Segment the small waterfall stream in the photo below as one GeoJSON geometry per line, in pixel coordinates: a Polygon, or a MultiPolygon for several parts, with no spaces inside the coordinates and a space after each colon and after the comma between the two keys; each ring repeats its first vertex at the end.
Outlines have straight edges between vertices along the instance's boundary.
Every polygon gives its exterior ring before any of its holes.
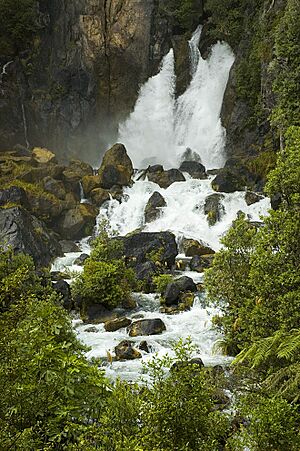
{"type": "MultiPolygon", "coordinates": [[[[224,153],[225,131],[221,125],[220,114],[223,97],[234,56],[228,45],[220,42],[214,46],[208,59],[204,60],[199,51],[198,46],[202,30],[199,26],[189,42],[192,80],[185,93],[175,100],[175,87],[174,56],[172,49],[163,59],[160,72],[151,78],[142,86],[134,110],[127,120],[119,127],[119,141],[125,144],[135,166],[141,169],[149,164],[158,163],[163,164],[167,167],[177,167],[182,153],[189,147],[200,155],[202,162],[209,168],[221,167],[225,160],[224,153]]],[[[224,212],[221,221],[210,227],[204,212],[204,205],[206,197],[214,192],[211,187],[212,176],[206,180],[193,179],[185,173],[186,182],[176,182],[166,189],[146,180],[138,182],[139,174],[137,174],[133,186],[125,188],[122,202],[113,199],[105,203],[100,210],[98,224],[104,219],[108,219],[111,229],[123,235],[142,227],[146,231],[173,231],[179,243],[182,237],[204,240],[215,250],[220,248],[220,238],[230,226],[238,211],[243,210],[253,221],[260,221],[260,216],[267,213],[269,206],[269,199],[265,198],[253,205],[247,207],[244,191],[224,195],[222,201],[224,212]],[[145,225],[144,210],[148,200],[155,190],[160,192],[166,200],[166,206],[161,209],[160,217],[153,222],[145,225]]],[[[203,295],[196,297],[192,310],[175,315],[167,315],[159,312],[159,300],[156,294],[134,294],[138,304],[137,309],[127,316],[141,315],[145,318],[162,318],[167,330],[160,335],[132,338],[137,344],[146,339],[151,351],[150,355],[142,351],[143,357],[137,360],[107,364],[106,373],[113,378],[120,377],[130,380],[138,379],[143,369],[142,363],[152,358],[154,353],[161,355],[167,353],[172,354],[172,344],[182,338],[190,337],[197,347],[197,353],[203,360],[205,364],[225,364],[231,359],[213,351],[214,343],[221,337],[212,327],[211,320],[216,311],[205,306],[203,295]]],[[[95,326],[94,332],[87,332],[88,325],[82,323],[78,320],[75,325],[79,338],[92,349],[87,356],[106,358],[108,352],[113,354],[114,347],[123,339],[129,339],[125,329],[114,332],[105,332],[103,324],[95,326]]],[[[82,268],[72,265],[78,254],[67,255],[54,263],[53,270],[62,270],[66,267],[78,270],[82,268]]],[[[203,274],[189,272],[184,274],[193,278],[196,283],[201,282],[203,274]]],[[[88,238],[81,241],[82,251],[89,252],[88,238]]]]}

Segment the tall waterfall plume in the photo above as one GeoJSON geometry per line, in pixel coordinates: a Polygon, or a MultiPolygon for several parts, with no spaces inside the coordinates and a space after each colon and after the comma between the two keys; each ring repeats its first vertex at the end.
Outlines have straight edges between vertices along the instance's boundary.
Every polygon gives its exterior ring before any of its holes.
{"type": "Polygon", "coordinates": [[[142,87],[137,101],[134,110],[129,117],[119,128],[119,141],[125,144],[135,166],[139,168],[144,167],[149,164],[160,163],[168,167],[177,166],[184,151],[189,147],[200,155],[203,163],[208,168],[222,167],[224,163],[225,131],[221,124],[220,115],[224,94],[229,75],[230,69],[234,61],[234,56],[229,46],[225,43],[218,43],[212,47],[210,55],[207,59],[203,59],[198,47],[203,27],[199,26],[189,42],[190,56],[190,67],[192,78],[191,82],[186,91],[176,100],[175,96],[176,78],[174,64],[174,54],[172,49],[163,59],[159,73],[148,80],[142,87]]]}

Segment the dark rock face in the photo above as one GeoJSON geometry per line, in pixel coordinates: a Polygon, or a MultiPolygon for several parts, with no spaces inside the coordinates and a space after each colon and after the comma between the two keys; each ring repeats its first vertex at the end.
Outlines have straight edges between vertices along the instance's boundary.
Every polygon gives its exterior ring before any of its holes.
{"type": "Polygon", "coordinates": [[[181,294],[187,292],[195,292],[197,291],[197,287],[196,285],[190,277],[184,276],[168,284],[168,285],[163,296],[165,303],[167,306],[176,305],[180,302],[181,294]]]}
{"type": "Polygon", "coordinates": [[[25,190],[21,188],[14,186],[4,190],[0,190],[0,206],[2,206],[8,203],[18,204],[19,205],[24,206],[24,208],[29,207],[27,196],[25,190]]]}
{"type": "Polygon", "coordinates": [[[66,211],[61,216],[56,226],[58,232],[65,238],[75,239],[79,239],[87,235],[91,235],[94,227],[96,223],[97,210],[90,205],[86,204],[80,204],[74,208],[66,211]]]}
{"type": "Polygon", "coordinates": [[[101,166],[98,172],[100,180],[100,186],[105,189],[109,189],[115,186],[123,186],[130,185],[133,172],[133,168],[132,163],[129,157],[128,157],[126,149],[124,145],[117,143],[110,149],[106,152],[103,158],[101,166]]]}
{"type": "Polygon", "coordinates": [[[146,223],[151,222],[155,220],[159,217],[160,213],[160,208],[162,208],[166,206],[166,202],[164,198],[160,193],[156,192],[154,192],[147,202],[145,209],[145,221],[146,223]]]}
{"type": "Polygon", "coordinates": [[[3,88],[5,92],[0,109],[0,148],[13,147],[17,142],[26,146],[26,139],[31,144],[42,145],[59,150],[65,155],[79,155],[84,151],[85,155],[96,157],[99,146],[104,149],[117,133],[117,123],[126,117],[134,105],[140,85],[155,73],[162,58],[171,46],[172,29],[171,18],[163,14],[162,3],[155,0],[140,0],[132,4],[132,0],[91,0],[81,1],[51,0],[51,2],[38,2],[40,26],[34,52],[27,51],[25,66],[18,57],[8,68],[3,88]],[[27,136],[25,136],[22,103],[27,123],[27,136]]]}
{"type": "Polygon", "coordinates": [[[104,325],[105,330],[109,332],[113,332],[125,327],[128,327],[132,322],[131,320],[125,317],[121,317],[112,320],[106,321],[104,325]]]}
{"type": "Polygon", "coordinates": [[[218,174],[211,183],[212,187],[215,191],[222,192],[230,193],[244,189],[245,185],[241,179],[233,172],[230,169],[224,168],[220,170],[218,174]]]}
{"type": "Polygon", "coordinates": [[[187,172],[192,178],[199,179],[206,179],[207,177],[205,166],[200,163],[201,162],[193,161],[183,161],[180,166],[179,170],[183,172],[187,172]]]}
{"type": "Polygon", "coordinates": [[[110,199],[110,195],[108,191],[101,188],[94,188],[90,193],[90,197],[92,201],[95,206],[100,207],[102,206],[104,202],[108,201],[110,199]]]}
{"type": "Polygon", "coordinates": [[[64,280],[60,280],[52,284],[54,290],[60,295],[61,295],[61,299],[63,304],[63,307],[68,310],[71,310],[73,304],[70,287],[68,283],[64,280]]]}
{"type": "Polygon", "coordinates": [[[59,199],[64,200],[66,196],[66,190],[62,181],[60,180],[53,179],[52,177],[48,176],[43,179],[43,183],[45,191],[50,193],[54,195],[59,199]]]}
{"type": "Polygon", "coordinates": [[[155,290],[155,288],[153,284],[153,277],[158,274],[159,274],[159,270],[155,263],[151,261],[146,261],[146,262],[139,264],[134,268],[137,280],[142,282],[143,284],[143,291],[146,292],[150,292],[155,290]]]}
{"type": "Polygon", "coordinates": [[[162,332],[166,330],[166,326],[165,325],[161,319],[157,318],[158,319],[144,319],[133,322],[128,328],[129,334],[131,337],[142,336],[146,335],[145,336],[161,334],[162,332]]]}
{"type": "Polygon", "coordinates": [[[195,151],[190,148],[187,148],[184,152],[181,158],[181,161],[184,162],[196,162],[201,163],[201,158],[199,154],[195,151]]]}
{"type": "Polygon", "coordinates": [[[185,181],[185,178],[181,172],[177,169],[172,169],[168,170],[151,172],[148,171],[147,176],[148,174],[148,180],[153,182],[159,185],[160,187],[165,189],[175,182],[180,182],[185,181]]]}
{"type": "Polygon", "coordinates": [[[0,209],[0,241],[5,247],[10,246],[17,253],[25,253],[31,255],[35,263],[38,267],[43,266],[47,266],[51,261],[55,257],[62,255],[62,251],[56,236],[46,228],[44,224],[35,217],[30,215],[27,211],[22,208],[16,207],[11,207],[13,208],[0,209]]]}
{"type": "Polygon", "coordinates": [[[122,342],[118,344],[115,348],[115,352],[117,360],[132,360],[137,359],[142,357],[141,353],[133,347],[133,343],[131,341],[127,340],[123,340],[122,342]]]}
{"type": "Polygon", "coordinates": [[[258,202],[263,199],[263,196],[257,194],[257,193],[249,191],[248,190],[245,194],[245,199],[246,203],[248,206],[258,202]]]}
{"type": "Polygon", "coordinates": [[[177,245],[175,240],[175,236],[170,232],[137,232],[139,233],[134,233],[128,236],[117,238],[123,242],[125,256],[130,264],[130,261],[135,267],[139,264],[144,263],[155,258],[158,262],[162,264],[166,263],[170,269],[175,263],[175,258],[178,253],[177,245]]]}
{"type": "MultiPolygon", "coordinates": [[[[86,311],[83,313],[85,314],[84,319],[86,323],[90,323],[95,324],[104,323],[120,316],[120,314],[115,311],[111,311],[106,308],[101,304],[90,304],[86,306],[86,311]]],[[[76,300],[77,306],[80,310],[81,308],[81,300],[79,299],[74,299],[75,302],[76,300]]]]}
{"type": "Polygon", "coordinates": [[[213,225],[217,222],[220,221],[222,215],[225,211],[225,210],[221,202],[224,197],[224,195],[216,193],[208,196],[205,201],[204,208],[204,212],[207,216],[207,218],[209,225],[213,225]]]}

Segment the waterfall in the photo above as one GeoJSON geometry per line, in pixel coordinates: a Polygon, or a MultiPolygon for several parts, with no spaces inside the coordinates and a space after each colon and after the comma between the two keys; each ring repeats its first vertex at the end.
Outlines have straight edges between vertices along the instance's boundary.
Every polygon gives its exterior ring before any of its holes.
{"type": "Polygon", "coordinates": [[[231,67],[234,61],[234,56],[229,46],[225,43],[218,43],[212,47],[211,54],[206,60],[202,58],[198,46],[201,35],[202,27],[198,26],[189,43],[192,80],[186,91],[179,98],[175,100],[175,87],[176,83],[173,49],[169,52],[163,60],[159,73],[148,80],[142,87],[133,112],[129,117],[119,128],[119,141],[124,143],[136,167],[144,167],[149,164],[160,163],[167,167],[178,166],[182,155],[188,146],[199,154],[204,165],[208,168],[223,167],[225,160],[224,152],[225,142],[225,131],[221,124],[220,115],[223,98],[231,67]]]}
{"type": "MultiPolygon", "coordinates": [[[[3,65],[2,70],[0,74],[0,85],[2,85],[3,81],[3,76],[8,74],[7,73],[6,70],[9,65],[13,63],[12,59],[11,61],[9,61],[3,65]]],[[[4,92],[2,88],[1,91],[2,95],[4,95],[4,92]]]]}

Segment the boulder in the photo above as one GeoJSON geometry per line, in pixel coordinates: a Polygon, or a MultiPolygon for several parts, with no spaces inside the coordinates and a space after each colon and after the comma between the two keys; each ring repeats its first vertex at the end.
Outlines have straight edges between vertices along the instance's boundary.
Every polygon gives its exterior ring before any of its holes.
{"type": "Polygon", "coordinates": [[[92,201],[95,206],[100,207],[104,204],[103,203],[109,200],[110,200],[110,196],[109,191],[105,190],[102,188],[94,188],[90,193],[90,197],[92,201]]]}
{"type": "Polygon", "coordinates": [[[148,353],[150,352],[149,346],[147,342],[148,341],[142,340],[144,341],[141,341],[138,347],[139,349],[140,350],[145,352],[148,353]]]}
{"type": "Polygon", "coordinates": [[[97,333],[98,331],[97,327],[95,326],[91,326],[89,327],[84,330],[84,332],[93,333],[97,333]]]}
{"type": "Polygon", "coordinates": [[[38,217],[48,222],[60,216],[64,208],[63,201],[58,198],[52,194],[37,190],[26,189],[27,196],[30,209],[32,213],[33,213],[38,217]]]}
{"type": "Polygon", "coordinates": [[[60,180],[55,179],[49,176],[47,176],[42,180],[43,186],[45,191],[52,194],[58,198],[62,200],[64,200],[66,196],[66,190],[64,185],[62,181],[60,180]]]}
{"type": "Polygon", "coordinates": [[[204,166],[200,162],[194,161],[183,161],[180,166],[179,170],[183,172],[187,172],[192,178],[199,179],[206,179],[207,177],[206,170],[204,166]]]}
{"type": "Polygon", "coordinates": [[[61,247],[63,253],[80,252],[80,249],[77,244],[70,240],[60,240],[59,243],[61,247]]]}
{"type": "Polygon", "coordinates": [[[171,367],[170,370],[174,372],[177,371],[190,367],[200,369],[204,367],[204,364],[201,358],[199,357],[195,357],[197,358],[192,358],[192,359],[186,362],[180,361],[175,362],[171,367]]]}
{"type": "Polygon", "coordinates": [[[154,172],[149,172],[149,168],[147,172],[148,180],[153,182],[159,185],[160,187],[165,189],[175,182],[180,182],[185,181],[185,178],[181,172],[177,169],[164,170],[164,171],[159,170],[154,172]]]}
{"type": "Polygon", "coordinates": [[[146,262],[138,264],[135,268],[134,267],[135,271],[136,279],[141,282],[142,282],[142,288],[143,292],[149,293],[155,291],[155,288],[153,282],[153,278],[154,276],[159,274],[159,270],[157,266],[154,262],[150,261],[146,261],[146,262]]]}
{"type": "Polygon", "coordinates": [[[225,209],[221,202],[224,197],[224,195],[217,193],[208,196],[205,200],[204,208],[204,212],[207,216],[207,220],[210,226],[214,225],[216,222],[220,221],[222,215],[225,211],[225,209]]]}
{"type": "Polygon", "coordinates": [[[202,273],[205,269],[209,268],[212,264],[214,256],[213,254],[210,254],[206,255],[201,255],[203,256],[196,255],[192,258],[189,265],[191,270],[197,272],[202,273]]]}
{"type": "Polygon", "coordinates": [[[162,172],[164,171],[164,169],[162,165],[156,164],[158,165],[153,165],[148,167],[147,169],[147,173],[151,173],[162,172]]]}
{"type": "Polygon", "coordinates": [[[85,176],[93,175],[93,169],[91,165],[87,163],[77,159],[71,159],[68,167],[74,172],[75,172],[82,178],[85,176]]]}
{"type": "Polygon", "coordinates": [[[97,188],[100,188],[101,183],[100,176],[98,175],[87,175],[83,177],[81,182],[82,184],[83,194],[84,192],[85,197],[89,197],[91,191],[97,188]]]}
{"type": "Polygon", "coordinates": [[[133,266],[143,263],[150,260],[154,263],[166,265],[170,268],[175,264],[175,258],[178,253],[177,245],[176,243],[174,234],[170,232],[133,232],[133,233],[124,237],[115,238],[122,241],[124,248],[124,254],[128,262],[133,266]]]}
{"type": "Polygon", "coordinates": [[[21,207],[8,208],[0,209],[0,241],[5,248],[10,247],[17,253],[23,253],[31,255],[37,267],[47,266],[53,258],[63,255],[59,243],[55,234],[47,229],[43,222],[40,221],[35,217],[29,214],[26,210],[21,207]]]}
{"type": "Polygon", "coordinates": [[[41,164],[44,164],[57,163],[56,156],[53,152],[45,148],[41,148],[37,147],[33,149],[32,154],[33,159],[37,162],[41,164]]]}
{"type": "Polygon", "coordinates": [[[132,162],[128,156],[125,146],[119,143],[117,143],[110,149],[106,152],[103,158],[102,163],[98,172],[100,179],[100,186],[105,189],[110,189],[113,185],[124,186],[130,185],[132,176],[134,171],[133,170],[132,162]]]}
{"type": "Polygon", "coordinates": [[[84,266],[85,262],[89,256],[88,254],[84,253],[83,252],[80,256],[75,259],[74,264],[80,266],[84,266]]]}
{"type": "Polygon", "coordinates": [[[0,190],[0,206],[2,206],[6,204],[16,204],[25,208],[29,207],[28,199],[26,193],[24,189],[16,186],[12,186],[8,188],[3,190],[0,190]]]}
{"type": "Polygon", "coordinates": [[[132,337],[141,336],[145,336],[161,334],[162,332],[166,330],[166,326],[160,318],[155,318],[157,319],[144,319],[138,320],[134,322],[128,327],[129,335],[132,337]]]}
{"type": "Polygon", "coordinates": [[[242,177],[238,177],[234,172],[227,168],[222,168],[212,182],[211,185],[214,190],[218,192],[232,193],[233,192],[243,190],[245,186],[245,183],[242,177]]]}
{"type": "Polygon", "coordinates": [[[91,324],[95,324],[104,323],[111,320],[115,319],[121,316],[119,312],[115,310],[109,310],[101,304],[88,304],[83,306],[80,298],[78,299],[73,299],[76,303],[76,307],[81,311],[81,316],[85,323],[91,324]]]}
{"type": "Polygon", "coordinates": [[[165,200],[163,196],[158,192],[154,192],[149,199],[146,205],[144,215],[145,213],[145,222],[147,223],[151,222],[155,220],[160,216],[161,210],[159,210],[167,205],[165,200]]]}
{"type": "Polygon", "coordinates": [[[246,203],[248,206],[258,202],[263,199],[263,196],[260,195],[256,193],[251,191],[247,191],[245,194],[245,199],[246,203]]]}
{"type": "Polygon", "coordinates": [[[64,280],[60,280],[55,283],[52,284],[53,289],[61,296],[61,300],[64,308],[70,311],[73,305],[70,287],[68,283],[64,280]]]}
{"type": "Polygon", "coordinates": [[[105,322],[104,325],[105,330],[109,332],[113,332],[118,330],[122,328],[128,327],[132,322],[133,321],[125,317],[121,317],[119,318],[118,318],[111,320],[105,322]]]}
{"type": "Polygon", "coordinates": [[[141,353],[133,347],[133,343],[128,340],[124,340],[118,344],[115,348],[115,352],[117,360],[132,360],[137,359],[142,357],[141,353]]]}
{"type": "Polygon", "coordinates": [[[88,204],[78,204],[75,208],[65,211],[61,216],[58,221],[56,226],[58,231],[62,237],[72,239],[79,239],[85,236],[91,235],[94,227],[96,223],[97,210],[92,206],[88,204]]]}
{"type": "Polygon", "coordinates": [[[176,305],[182,300],[184,301],[182,294],[187,292],[191,292],[193,293],[197,291],[197,287],[193,280],[190,277],[184,276],[168,284],[165,291],[163,295],[164,302],[166,306],[176,305]]]}
{"type": "Polygon", "coordinates": [[[192,257],[196,255],[200,255],[213,254],[216,252],[214,250],[210,248],[208,244],[202,241],[184,238],[182,241],[182,247],[184,252],[187,257],[192,257]]]}

